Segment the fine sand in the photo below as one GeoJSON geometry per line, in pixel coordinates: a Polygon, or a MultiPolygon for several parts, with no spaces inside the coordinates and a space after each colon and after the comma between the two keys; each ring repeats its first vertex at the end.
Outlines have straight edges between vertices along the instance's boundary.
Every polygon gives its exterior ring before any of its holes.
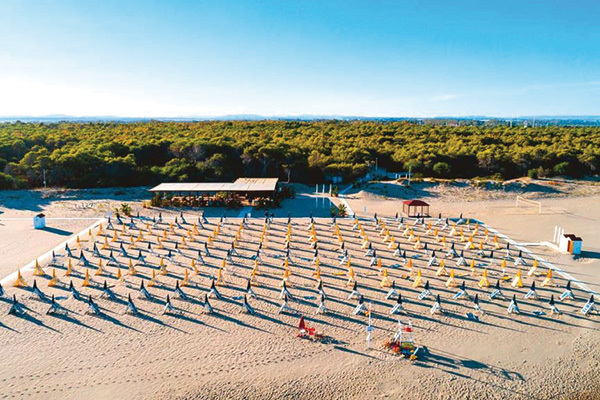
{"type": "MultiPolygon", "coordinates": [[[[375,397],[429,399],[594,399],[600,396],[597,316],[585,317],[579,311],[589,296],[574,285],[576,301],[556,303],[563,315],[550,316],[547,302],[551,294],[558,298],[567,282],[555,273],[556,287],[541,287],[546,271],[543,267],[531,277],[526,274],[533,260],[527,255],[522,288],[512,288],[507,280],[501,287],[507,299],[515,293],[522,313],[514,316],[506,312],[508,300],[489,300],[489,289],[477,285],[486,266],[492,285],[501,277],[502,251],[495,262],[466,250],[466,260],[476,259],[474,277],[469,266],[456,266],[456,259],[445,259],[447,269],[454,268],[457,282],[465,281],[469,294],[478,294],[484,313],[477,322],[466,319],[465,314],[474,311],[470,300],[452,299],[458,289],[444,286],[449,276],[436,276],[437,267],[427,267],[428,256],[411,242],[391,217],[401,209],[400,196],[386,199],[375,193],[350,191],[346,200],[358,215],[367,206],[366,218],[375,212],[388,217],[387,226],[413,263],[413,272],[390,250],[371,219],[362,223],[387,272],[402,294],[408,315],[390,316],[389,311],[396,301],[384,299],[388,288],[381,288],[382,272],[370,264],[351,219],[339,220],[340,232],[345,241],[361,292],[373,308],[372,350],[366,349],[366,316],[351,313],[358,300],[349,298],[347,266],[339,264],[338,240],[328,217],[316,219],[320,264],[329,314],[315,315],[318,300],[306,218],[292,219],[290,305],[298,314],[279,314],[287,210],[294,215],[325,214],[330,200],[304,195],[283,205],[267,232],[255,290],[259,298],[248,300],[257,312],[253,316],[239,311],[263,227],[262,210],[255,213],[239,237],[238,253],[222,272],[226,283],[219,287],[223,299],[209,299],[216,312],[204,315],[203,301],[239,228],[238,212],[231,212],[201,264],[196,254],[218,223],[217,217],[189,237],[199,213],[186,211],[187,224],[171,229],[168,223],[179,213],[162,210],[166,222],[152,227],[152,235],[141,220],[112,241],[114,233],[103,224],[103,233],[83,234],[79,240],[90,265],[92,284],[82,288],[86,267],[73,257],[71,277],[64,277],[69,260],[63,252],[53,265],[43,260],[46,275],[35,278],[41,290],[71,312],[65,316],[46,316],[47,303],[31,298],[32,270],[23,272],[29,288],[3,287],[7,293],[0,302],[0,336],[3,342],[0,378],[3,382],[3,398],[358,398],[375,397]],[[412,321],[417,345],[424,347],[418,360],[412,362],[385,351],[381,345],[395,333],[398,321],[412,321]],[[446,310],[444,315],[430,315],[433,299],[416,299],[423,288],[412,287],[419,268],[446,310]],[[311,327],[324,331],[327,340],[318,343],[296,337],[300,313],[311,327]],[[91,295],[104,314],[100,317],[85,314],[89,305],[73,298],[67,288],[70,280],[83,297],[91,295]],[[136,275],[128,275],[128,263],[150,242],[158,255],[145,252],[146,264],[136,266],[136,275]],[[6,315],[13,293],[28,310],[25,316],[6,315]],[[100,249],[107,234],[108,249],[101,250],[104,272],[95,277],[99,260],[91,251],[95,242],[100,249]],[[191,282],[182,288],[190,300],[174,299],[174,284],[184,280],[186,269],[191,282]],[[150,282],[154,270],[157,284],[148,288],[154,300],[139,299],[139,284],[150,282]],[[101,298],[104,279],[119,297],[116,302],[101,298]],[[162,315],[167,294],[181,314],[162,315]],[[533,280],[542,300],[523,299],[533,280]],[[110,248],[126,280],[119,285],[116,266],[108,263],[110,248]],[[141,314],[124,314],[129,293],[141,314]],[[170,248],[173,258],[165,260],[167,275],[160,275],[160,256],[167,256],[170,248]],[[61,282],[53,287],[47,287],[54,268],[61,282]],[[131,238],[137,239],[141,228],[143,237],[129,249],[131,238]],[[166,231],[161,250],[156,236],[166,231]],[[190,261],[196,258],[198,275],[190,261]],[[120,252],[121,241],[127,254],[120,252]]],[[[428,195],[432,214],[457,217],[459,213],[482,221],[519,242],[551,241],[554,224],[583,237],[586,254],[578,261],[538,246],[527,246],[535,255],[541,255],[597,291],[600,198],[592,196],[541,200],[548,214],[514,207],[514,200],[478,201],[460,192],[454,200],[428,195]]],[[[5,192],[0,194],[0,238],[2,242],[2,277],[40,256],[68,238],[67,232],[77,233],[123,202],[145,198],[143,189],[134,189],[131,196],[107,191],[77,191],[44,197],[38,192],[5,192]],[[48,220],[51,231],[33,231],[30,218],[41,210],[51,218],[85,217],[91,220],[48,220]]],[[[414,232],[442,257],[441,244],[425,233],[426,227],[414,226],[414,232]]],[[[134,212],[152,218],[159,212],[134,206],[134,212]]],[[[482,226],[474,237],[475,245],[485,238],[482,226]]],[[[508,261],[507,274],[512,279],[518,270],[508,261]]],[[[206,215],[220,215],[223,210],[212,210],[206,215]]],[[[72,243],[75,258],[81,251],[72,243]]]]}

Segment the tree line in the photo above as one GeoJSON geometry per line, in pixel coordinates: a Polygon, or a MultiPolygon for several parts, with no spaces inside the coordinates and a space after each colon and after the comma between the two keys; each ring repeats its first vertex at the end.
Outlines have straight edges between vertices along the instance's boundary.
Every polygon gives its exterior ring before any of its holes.
{"type": "Polygon", "coordinates": [[[92,187],[152,185],[162,182],[209,181],[230,181],[242,176],[273,177],[311,184],[330,181],[335,178],[351,181],[363,176],[376,165],[394,172],[411,170],[416,175],[450,178],[492,177],[498,179],[508,179],[526,175],[535,176],[567,175],[577,177],[598,173],[600,166],[600,127],[570,127],[446,126],[418,125],[407,122],[333,121],[247,121],[100,123],[0,123],[0,189],[42,187],[45,178],[48,186],[92,187]]]}

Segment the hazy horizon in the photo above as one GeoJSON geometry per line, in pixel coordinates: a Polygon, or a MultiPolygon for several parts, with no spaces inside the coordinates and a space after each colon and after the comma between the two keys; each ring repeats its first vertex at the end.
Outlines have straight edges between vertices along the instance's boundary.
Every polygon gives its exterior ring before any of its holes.
{"type": "Polygon", "coordinates": [[[348,115],[329,115],[307,114],[285,115],[238,114],[208,116],[197,115],[185,116],[174,116],[170,117],[160,116],[145,117],[141,116],[87,115],[47,114],[49,115],[0,115],[0,120],[14,120],[25,119],[33,121],[58,120],[64,119],[65,121],[80,120],[86,121],[101,120],[155,120],[198,121],[262,120],[333,120],[338,119],[345,120],[433,120],[437,119],[476,120],[481,120],[492,119],[504,121],[517,120],[521,121],[528,120],[552,120],[565,121],[569,120],[596,121],[600,119],[600,115],[523,115],[507,117],[505,116],[471,115],[460,116],[452,115],[437,115],[429,117],[399,116],[370,116],[348,115]]]}

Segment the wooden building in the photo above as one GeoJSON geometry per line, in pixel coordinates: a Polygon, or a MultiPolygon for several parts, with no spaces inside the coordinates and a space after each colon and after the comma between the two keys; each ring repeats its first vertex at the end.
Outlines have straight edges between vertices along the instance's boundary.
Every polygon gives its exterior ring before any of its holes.
{"type": "Polygon", "coordinates": [[[232,183],[209,182],[199,183],[163,183],[151,189],[150,192],[163,194],[167,196],[192,197],[200,198],[208,200],[218,195],[228,198],[251,202],[255,199],[263,198],[274,199],[278,189],[278,178],[240,178],[232,183]]]}
{"type": "Polygon", "coordinates": [[[411,217],[429,217],[429,204],[421,200],[404,200],[403,203],[403,212],[406,216],[411,217]]]}

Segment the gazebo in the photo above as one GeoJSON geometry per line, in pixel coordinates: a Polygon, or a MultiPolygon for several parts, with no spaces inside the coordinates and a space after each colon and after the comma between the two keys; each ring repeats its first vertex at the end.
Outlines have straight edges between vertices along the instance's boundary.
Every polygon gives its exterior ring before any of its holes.
{"type": "Polygon", "coordinates": [[[429,204],[421,200],[404,200],[403,203],[403,213],[410,217],[415,217],[420,216],[422,217],[429,216],[429,204]]]}

